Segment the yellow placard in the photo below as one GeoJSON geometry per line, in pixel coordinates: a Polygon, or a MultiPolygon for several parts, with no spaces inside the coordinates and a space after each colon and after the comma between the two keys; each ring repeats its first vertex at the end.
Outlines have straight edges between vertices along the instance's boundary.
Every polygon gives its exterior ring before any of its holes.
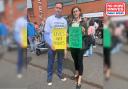
{"type": "Polygon", "coordinates": [[[52,32],[52,43],[54,48],[57,49],[66,49],[66,29],[53,29],[52,32]]]}
{"type": "Polygon", "coordinates": [[[23,28],[21,31],[21,43],[23,48],[27,48],[28,44],[27,41],[27,29],[23,28]]]}

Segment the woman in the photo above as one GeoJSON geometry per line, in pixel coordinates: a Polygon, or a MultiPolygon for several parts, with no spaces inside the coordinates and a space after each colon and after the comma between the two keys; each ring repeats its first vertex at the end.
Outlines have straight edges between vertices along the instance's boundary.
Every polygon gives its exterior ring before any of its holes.
{"type": "Polygon", "coordinates": [[[110,24],[110,20],[109,22],[110,18],[108,17],[104,17],[104,21],[103,34],[103,44],[104,58],[104,70],[106,79],[108,80],[110,76],[111,70],[111,46],[112,42],[111,33],[110,24]]]}
{"type": "MultiPolygon", "coordinates": [[[[84,47],[82,44],[82,48],[73,48],[69,47],[70,49],[73,60],[74,60],[75,72],[74,78],[76,79],[76,89],[80,89],[81,87],[81,80],[83,73],[83,55],[84,51],[83,47],[84,47]]],[[[69,15],[73,17],[72,18],[70,17],[69,23],[69,27],[82,27],[82,31],[81,29],[82,33],[82,39],[84,37],[85,31],[85,25],[86,27],[84,20],[82,20],[81,15],[81,9],[80,8],[76,6],[76,7],[73,8],[71,12],[71,15],[69,15]]],[[[71,29],[68,29],[68,33],[69,31],[71,29]]],[[[70,37],[70,33],[68,36],[70,37]]],[[[83,41],[83,39],[81,40],[83,41]]],[[[83,43],[85,42],[81,42],[83,43]]]]}
{"type": "Polygon", "coordinates": [[[89,50],[86,50],[83,56],[87,57],[88,56],[92,56],[93,54],[93,46],[95,43],[95,33],[94,20],[92,18],[89,23],[89,26],[87,30],[88,36],[89,39],[90,37],[90,44],[88,45],[90,45],[88,49],[89,50]]]}

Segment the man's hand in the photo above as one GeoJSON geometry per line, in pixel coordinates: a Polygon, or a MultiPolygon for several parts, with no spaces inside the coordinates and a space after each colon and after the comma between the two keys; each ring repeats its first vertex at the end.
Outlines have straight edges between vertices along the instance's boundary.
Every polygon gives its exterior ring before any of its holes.
{"type": "Polygon", "coordinates": [[[69,44],[66,44],[66,48],[69,48],[69,44]]]}
{"type": "Polygon", "coordinates": [[[66,36],[67,37],[70,35],[67,33],[66,36]]]}
{"type": "Polygon", "coordinates": [[[68,52],[66,48],[64,51],[64,59],[65,59],[69,58],[67,56],[67,52],[68,52]]]}
{"type": "Polygon", "coordinates": [[[51,49],[54,51],[56,50],[54,46],[52,45],[51,49]]]}

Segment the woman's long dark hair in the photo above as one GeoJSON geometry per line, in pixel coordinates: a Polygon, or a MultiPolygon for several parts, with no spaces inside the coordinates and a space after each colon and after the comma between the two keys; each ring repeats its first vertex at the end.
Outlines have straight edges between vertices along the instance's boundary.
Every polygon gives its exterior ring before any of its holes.
{"type": "MultiPolygon", "coordinates": [[[[75,8],[78,8],[79,10],[81,12],[81,8],[77,6],[74,6],[71,11],[71,13],[67,18],[68,23],[71,24],[74,18],[73,11],[75,8]]],[[[81,13],[80,13],[80,17],[82,17],[82,13],[81,13]]]]}
{"type": "Polygon", "coordinates": [[[73,12],[73,10],[76,8],[78,8],[80,12],[80,17],[82,17],[81,8],[77,6],[74,6],[71,11],[71,15],[72,15],[74,19],[73,12]]]}

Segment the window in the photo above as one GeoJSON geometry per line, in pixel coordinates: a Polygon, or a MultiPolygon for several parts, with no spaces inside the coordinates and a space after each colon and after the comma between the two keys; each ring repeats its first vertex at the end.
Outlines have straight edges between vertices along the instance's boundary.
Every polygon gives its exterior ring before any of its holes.
{"type": "Polygon", "coordinates": [[[86,2],[97,1],[95,0],[77,0],[77,3],[81,3],[86,2]]]}
{"type": "Polygon", "coordinates": [[[124,2],[128,3],[128,0],[105,0],[108,1],[112,1],[110,2],[114,1],[119,2],[124,2]]]}
{"type": "Polygon", "coordinates": [[[17,10],[19,11],[23,11],[24,7],[25,9],[26,3],[24,2],[22,3],[20,3],[16,5],[17,10]]]}
{"type": "Polygon", "coordinates": [[[33,6],[33,0],[27,0],[27,13],[30,17],[34,17],[33,6]]]}
{"type": "Polygon", "coordinates": [[[27,8],[32,8],[32,0],[27,0],[27,8]]]}
{"type": "Polygon", "coordinates": [[[122,1],[126,1],[124,0],[105,0],[108,1],[115,1],[117,2],[122,1]]]}
{"type": "Polygon", "coordinates": [[[68,5],[76,3],[75,2],[75,0],[47,0],[48,2],[48,8],[50,8],[54,7],[56,2],[61,1],[59,2],[63,2],[64,5],[68,5]]]}
{"type": "Polygon", "coordinates": [[[125,1],[128,3],[128,0],[125,1]]]}
{"type": "Polygon", "coordinates": [[[0,12],[3,12],[5,10],[4,1],[5,0],[0,0],[0,12]]]}

